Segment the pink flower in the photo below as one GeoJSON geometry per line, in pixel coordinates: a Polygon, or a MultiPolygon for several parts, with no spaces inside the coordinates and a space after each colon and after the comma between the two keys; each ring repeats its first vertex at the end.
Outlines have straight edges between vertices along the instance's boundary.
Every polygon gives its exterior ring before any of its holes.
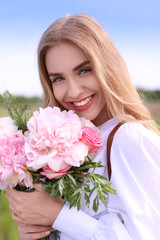
{"type": "Polygon", "coordinates": [[[83,163],[88,153],[88,146],[80,141],[81,137],[81,121],[79,117],[72,111],[62,111],[57,107],[53,108],[49,107],[44,109],[40,108],[40,112],[34,112],[33,117],[29,120],[27,124],[29,132],[28,140],[25,145],[25,149],[26,155],[28,159],[27,166],[33,169],[33,170],[37,170],[44,167],[48,164],[50,168],[54,171],[59,171],[64,169],[64,165],[68,165],[79,166],[83,163]]]}
{"type": "Polygon", "coordinates": [[[74,111],[62,111],[62,113],[58,107],[50,108],[52,107],[48,107],[44,109],[40,108],[40,112],[36,111],[31,119],[29,120],[27,124],[29,132],[29,141],[31,146],[36,149],[41,150],[49,148],[54,146],[60,153],[65,153],[72,143],[78,140],[80,132],[81,127],[81,123],[80,120],[77,115],[72,112],[74,111]]]}
{"type": "Polygon", "coordinates": [[[26,165],[27,159],[25,155],[24,149],[25,139],[21,131],[17,131],[17,133],[15,134],[11,134],[11,135],[4,138],[0,138],[0,189],[4,189],[8,186],[12,188],[16,186],[18,182],[20,182],[24,180],[26,187],[31,187],[32,185],[32,178],[30,174],[26,169],[26,165]]]}
{"type": "Polygon", "coordinates": [[[72,166],[70,166],[64,169],[58,171],[54,171],[47,165],[48,166],[44,167],[42,172],[40,172],[40,174],[45,176],[49,179],[58,178],[66,174],[68,171],[72,166]]]}
{"type": "Polygon", "coordinates": [[[7,136],[11,136],[9,135],[14,134],[16,133],[18,129],[17,126],[14,125],[14,121],[9,117],[1,117],[0,120],[0,138],[5,138],[7,136]]]}
{"type": "Polygon", "coordinates": [[[98,150],[98,149],[102,147],[103,143],[102,139],[98,133],[98,132],[91,128],[92,127],[84,126],[82,129],[82,141],[88,144],[89,148],[89,152],[94,152],[98,150]]]}

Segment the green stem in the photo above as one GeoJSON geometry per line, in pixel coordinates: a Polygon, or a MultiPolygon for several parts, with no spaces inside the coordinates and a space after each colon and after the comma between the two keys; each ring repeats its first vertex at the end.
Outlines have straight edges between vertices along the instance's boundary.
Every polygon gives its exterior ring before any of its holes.
{"type": "Polygon", "coordinates": [[[14,119],[11,109],[8,107],[7,107],[12,119],[14,120],[14,119]]]}

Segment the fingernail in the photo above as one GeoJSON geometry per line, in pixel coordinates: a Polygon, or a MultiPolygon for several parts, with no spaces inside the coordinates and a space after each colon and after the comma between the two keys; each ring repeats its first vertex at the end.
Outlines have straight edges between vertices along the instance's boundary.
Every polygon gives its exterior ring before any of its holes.
{"type": "Polygon", "coordinates": [[[44,235],[49,235],[50,233],[50,231],[48,231],[44,233],[46,234],[44,235]]]}

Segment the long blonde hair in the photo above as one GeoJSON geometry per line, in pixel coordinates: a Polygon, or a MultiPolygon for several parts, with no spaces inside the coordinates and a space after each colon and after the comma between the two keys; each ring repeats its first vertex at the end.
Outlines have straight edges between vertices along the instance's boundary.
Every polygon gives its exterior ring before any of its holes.
{"type": "Polygon", "coordinates": [[[110,117],[118,117],[125,122],[134,121],[142,122],[143,125],[157,133],[160,134],[155,122],[152,119],[149,111],[143,104],[136,90],[131,82],[125,63],[106,32],[102,28],[94,19],[87,15],[83,14],[77,14],[73,16],[69,16],[56,20],[44,33],[41,38],[38,49],[38,60],[39,72],[44,94],[45,106],[58,106],[62,108],[58,103],[54,97],[51,83],[48,76],[45,64],[45,56],[47,51],[52,47],[63,41],[70,41],[82,49],[88,58],[99,81],[100,81],[106,101],[107,110],[110,117]]]}

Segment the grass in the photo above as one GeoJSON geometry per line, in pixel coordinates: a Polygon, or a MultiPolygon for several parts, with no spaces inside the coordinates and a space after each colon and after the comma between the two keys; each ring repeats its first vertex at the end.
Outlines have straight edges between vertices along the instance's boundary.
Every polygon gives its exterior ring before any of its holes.
{"type": "Polygon", "coordinates": [[[147,108],[150,110],[151,114],[158,125],[160,126],[160,101],[148,101],[150,102],[146,103],[147,108]]]}
{"type": "Polygon", "coordinates": [[[0,197],[0,240],[17,240],[19,239],[18,230],[18,226],[16,222],[12,220],[12,215],[10,210],[9,209],[9,204],[7,200],[6,201],[5,193],[3,192],[1,192],[0,197]]]}
{"type": "Polygon", "coordinates": [[[4,117],[8,115],[8,113],[6,109],[4,107],[0,106],[0,117],[4,117]]]}
{"type": "Polygon", "coordinates": [[[158,118],[155,119],[155,120],[160,127],[160,117],[158,118]]]}
{"type": "MultiPolygon", "coordinates": [[[[17,223],[12,220],[11,212],[9,209],[9,205],[7,200],[6,199],[5,194],[3,191],[0,195],[0,240],[18,240],[19,238],[17,227],[17,223]]],[[[154,118],[159,125],[160,127],[160,101],[158,102],[153,102],[147,103],[147,106],[150,110],[153,117],[154,115],[154,118]]],[[[0,117],[7,116],[8,116],[8,111],[1,106],[0,107],[0,117]]],[[[33,105],[31,111],[30,109],[30,113],[34,110],[38,109],[41,104],[37,104],[33,105]]]]}

